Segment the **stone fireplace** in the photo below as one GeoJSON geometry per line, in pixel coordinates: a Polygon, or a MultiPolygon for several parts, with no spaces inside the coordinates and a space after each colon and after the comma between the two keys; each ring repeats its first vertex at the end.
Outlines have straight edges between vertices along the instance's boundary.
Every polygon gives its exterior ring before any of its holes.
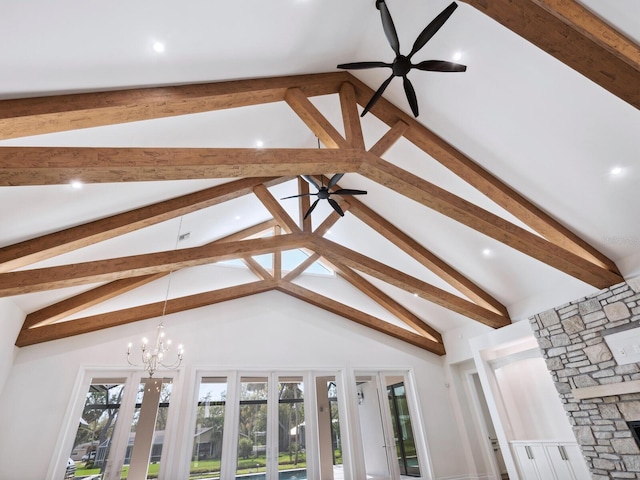
{"type": "Polygon", "coordinates": [[[593,295],[539,314],[529,319],[578,442],[586,459],[594,480],[617,479],[640,479],[640,428],[633,430],[640,425],[640,363],[618,364],[604,338],[611,332],[640,327],[640,278],[636,278],[593,295]]]}

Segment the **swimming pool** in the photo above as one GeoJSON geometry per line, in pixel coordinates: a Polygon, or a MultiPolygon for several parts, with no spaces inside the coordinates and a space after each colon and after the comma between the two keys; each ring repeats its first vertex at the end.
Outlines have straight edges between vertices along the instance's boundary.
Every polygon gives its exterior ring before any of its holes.
{"type": "MultiPolygon", "coordinates": [[[[306,480],[307,478],[306,469],[298,469],[296,470],[288,470],[279,472],[278,480],[306,480]]],[[[262,473],[260,474],[252,474],[246,475],[236,476],[236,480],[266,480],[266,474],[262,473]]]]}

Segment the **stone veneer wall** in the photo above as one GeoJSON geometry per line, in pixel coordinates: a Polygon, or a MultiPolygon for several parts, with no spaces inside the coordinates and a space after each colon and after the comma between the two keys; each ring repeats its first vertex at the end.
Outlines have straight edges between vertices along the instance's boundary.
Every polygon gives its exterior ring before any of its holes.
{"type": "Polygon", "coordinates": [[[571,393],[572,389],[636,380],[640,380],[640,364],[618,365],[602,336],[603,331],[616,327],[626,327],[640,326],[640,277],[576,301],[539,314],[529,319],[576,437],[586,459],[594,480],[615,479],[640,479],[640,452],[625,421],[640,420],[640,393],[576,400],[571,393]]]}

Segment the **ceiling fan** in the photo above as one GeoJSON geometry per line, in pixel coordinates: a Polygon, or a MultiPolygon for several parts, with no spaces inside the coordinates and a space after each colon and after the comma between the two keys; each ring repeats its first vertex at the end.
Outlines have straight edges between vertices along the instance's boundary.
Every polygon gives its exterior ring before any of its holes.
{"type": "Polygon", "coordinates": [[[447,7],[433,20],[429,23],[416,39],[410,53],[406,56],[401,54],[398,36],[390,13],[384,0],[376,0],[376,7],[380,12],[384,32],[391,47],[396,55],[393,63],[377,62],[372,61],[348,63],[336,66],[341,69],[366,69],[380,67],[387,67],[392,69],[392,74],[377,90],[365,107],[361,115],[362,117],[374,106],[394,77],[402,77],[406,96],[414,116],[418,116],[418,105],[415,91],[407,75],[413,69],[425,71],[450,72],[465,72],[467,66],[443,60],[428,60],[415,64],[411,62],[412,57],[434,36],[457,8],[457,4],[453,2],[447,7]]]}
{"type": "Polygon", "coordinates": [[[331,195],[362,195],[367,194],[367,191],[350,189],[339,189],[332,192],[328,191],[337,184],[339,180],[343,177],[344,173],[339,173],[332,176],[326,187],[323,180],[321,187],[312,177],[305,175],[301,175],[307,182],[319,191],[316,193],[305,193],[282,198],[281,200],[306,196],[316,196],[318,197],[310,207],[304,216],[304,220],[310,215],[317,205],[320,200],[326,199],[332,207],[340,216],[344,216],[344,212],[336,201],[331,198],[331,195]]]}

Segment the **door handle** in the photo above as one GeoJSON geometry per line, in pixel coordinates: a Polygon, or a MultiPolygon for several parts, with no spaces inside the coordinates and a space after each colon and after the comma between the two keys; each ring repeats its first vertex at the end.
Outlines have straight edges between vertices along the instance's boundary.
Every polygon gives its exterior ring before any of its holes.
{"type": "Polygon", "coordinates": [[[564,446],[559,445],[558,448],[562,460],[567,461],[569,460],[566,450],[564,446]]]}
{"type": "Polygon", "coordinates": [[[530,447],[531,446],[525,446],[525,449],[528,459],[533,460],[534,458],[532,451],[530,447]]]}

